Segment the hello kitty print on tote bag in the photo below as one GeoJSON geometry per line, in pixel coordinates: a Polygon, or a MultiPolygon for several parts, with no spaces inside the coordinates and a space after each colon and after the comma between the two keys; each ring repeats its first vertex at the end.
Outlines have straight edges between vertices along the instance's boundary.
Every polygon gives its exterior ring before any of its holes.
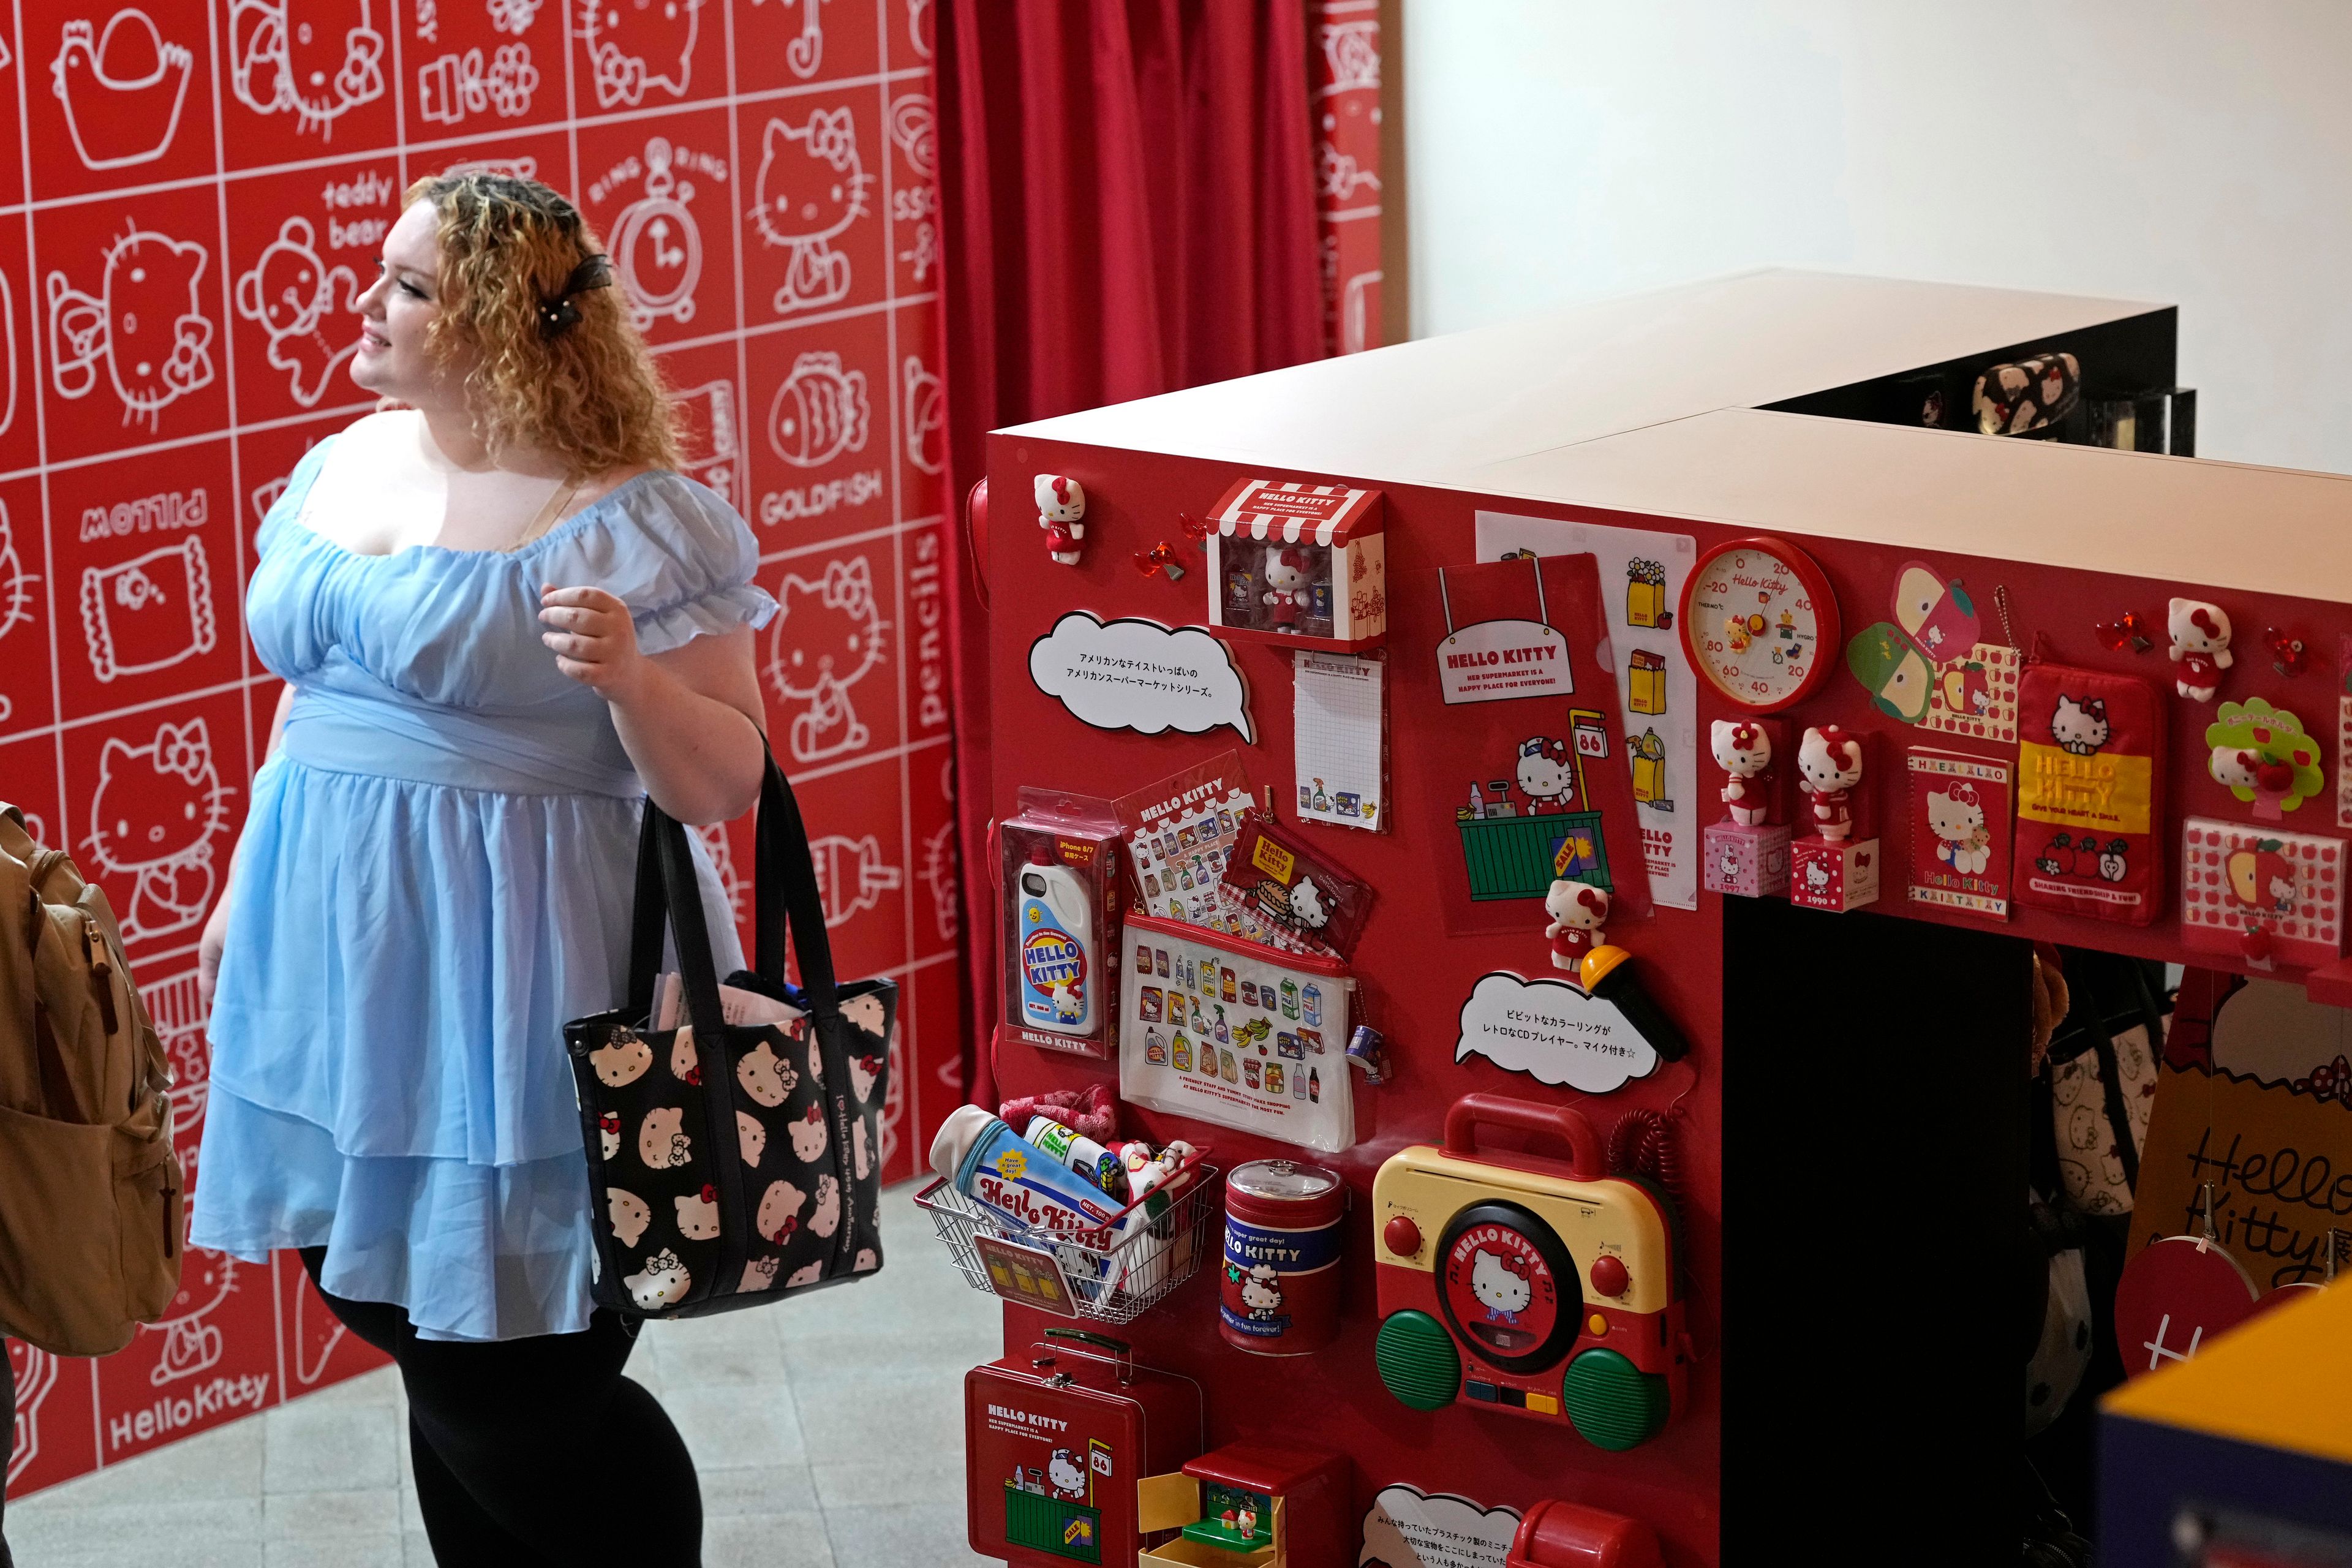
{"type": "Polygon", "coordinates": [[[640,855],[628,999],[619,1009],[571,1023],[566,1032],[581,1107],[596,1251],[593,1292],[599,1304],[637,1317],[696,1316],[781,1299],[794,1289],[860,1276],[880,1268],[878,1142],[898,997],[890,981],[835,984],[805,831],[782,775],[771,759],[760,815],[756,966],[727,982],[790,1003],[783,1022],[749,1027],[724,1023],[684,829],[648,803],[640,855]],[[670,1031],[647,1028],[666,923],[676,939],[689,1021],[670,1031]],[[787,923],[804,985],[797,992],[783,984],[787,923]]]}

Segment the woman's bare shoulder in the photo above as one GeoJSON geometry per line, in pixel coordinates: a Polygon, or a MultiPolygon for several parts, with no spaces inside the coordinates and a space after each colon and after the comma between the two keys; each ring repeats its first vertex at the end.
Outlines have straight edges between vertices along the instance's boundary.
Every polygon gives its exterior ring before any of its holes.
{"type": "Polygon", "coordinates": [[[587,479],[581,484],[566,510],[566,516],[593,506],[633,479],[656,470],[646,464],[618,467],[587,479]]]}

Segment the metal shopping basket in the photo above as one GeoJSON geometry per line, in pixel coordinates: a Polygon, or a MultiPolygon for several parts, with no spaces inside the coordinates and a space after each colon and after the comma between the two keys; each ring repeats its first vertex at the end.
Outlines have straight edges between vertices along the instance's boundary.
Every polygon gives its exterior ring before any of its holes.
{"type": "Polygon", "coordinates": [[[1211,1222],[1217,1214],[1217,1167],[1194,1165],[1192,1178],[1158,1218],[1123,1237],[1115,1237],[1118,1225],[1082,1231],[1016,1226],[971,1201],[944,1180],[933,1180],[913,1200],[929,1215],[961,1272],[975,1289],[1066,1316],[1110,1324],[1126,1324],[1164,1299],[1195,1272],[1204,1255],[1217,1247],[1211,1222]],[[1019,1256],[1048,1253],[1058,1266],[1059,1279],[1041,1283],[1020,1277],[1019,1256]]]}

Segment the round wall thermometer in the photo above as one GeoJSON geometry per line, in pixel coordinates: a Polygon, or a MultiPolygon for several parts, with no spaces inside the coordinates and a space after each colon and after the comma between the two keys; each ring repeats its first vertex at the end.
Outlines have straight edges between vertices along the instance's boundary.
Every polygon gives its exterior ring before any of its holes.
{"type": "Polygon", "coordinates": [[[1789,708],[1813,691],[1827,674],[1841,639],[1836,601],[1826,577],[1810,557],[1783,540],[1751,536],[1705,552],[1685,580],[1681,608],[1681,636],[1698,674],[1732,703],[1757,713],[1789,708]]]}

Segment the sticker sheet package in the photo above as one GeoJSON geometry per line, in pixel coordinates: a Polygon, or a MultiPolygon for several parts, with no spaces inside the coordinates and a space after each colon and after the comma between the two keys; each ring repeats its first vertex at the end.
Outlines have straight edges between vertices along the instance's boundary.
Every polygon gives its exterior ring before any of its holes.
{"type": "Polygon", "coordinates": [[[1138,909],[1153,916],[1236,933],[1241,928],[1222,886],[1225,865],[1242,825],[1253,814],[1254,805],[1239,752],[1229,751],[1118,799],[1114,805],[1129,851],[1128,864],[1138,909]]]}
{"type": "Polygon", "coordinates": [[[2011,869],[2011,764],[2006,761],[1915,746],[1907,753],[1911,861],[1908,895],[1910,901],[2007,919],[2011,869]]]}
{"type": "Polygon", "coordinates": [[[1650,889],[1635,803],[1668,807],[1665,750],[1652,719],[1634,732],[1622,714],[1595,556],[1581,553],[1521,557],[1417,574],[1400,609],[1410,626],[1399,656],[1424,699],[1414,739],[1420,755],[1442,760],[1435,774],[1440,818],[1430,826],[1439,910],[1450,935],[1519,930],[1543,920],[1542,901],[1555,880],[1584,880],[1612,894],[1613,920],[1636,920],[1651,912],[1650,889]]]}
{"type": "Polygon", "coordinates": [[[1350,1025],[1351,979],[1337,960],[1275,952],[1262,946],[1172,921],[1130,915],[1125,922],[1123,948],[1129,960],[1120,993],[1120,1097],[1167,1112],[1330,1153],[1344,1152],[1355,1142],[1351,1077],[1345,1053],[1350,1025]]]}
{"type": "Polygon", "coordinates": [[[996,1039],[1108,1060],[1118,1043],[1117,982],[1118,953],[1109,942],[1124,912],[1124,883],[1118,868],[1119,826],[1112,802],[1024,786],[1018,794],[1018,813],[1000,826],[999,886],[1002,912],[1003,1005],[996,1039]]]}
{"type": "Polygon", "coordinates": [[[2155,687],[2141,679],[2037,662],[2025,669],[2019,686],[2019,754],[2012,897],[2024,905],[2123,923],[2147,925],[2161,910],[2166,877],[2159,832],[2164,817],[2165,708],[2155,687]]]}

